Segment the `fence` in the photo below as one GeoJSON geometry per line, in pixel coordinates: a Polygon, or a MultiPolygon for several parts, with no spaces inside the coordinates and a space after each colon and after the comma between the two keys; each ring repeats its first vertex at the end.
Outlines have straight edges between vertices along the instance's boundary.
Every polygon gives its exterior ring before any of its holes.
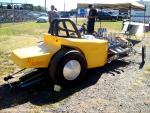
{"type": "Polygon", "coordinates": [[[29,13],[32,11],[26,10],[22,10],[8,9],[0,9],[0,27],[1,27],[13,24],[20,22],[22,22],[31,21],[37,19],[31,14],[29,13]]]}

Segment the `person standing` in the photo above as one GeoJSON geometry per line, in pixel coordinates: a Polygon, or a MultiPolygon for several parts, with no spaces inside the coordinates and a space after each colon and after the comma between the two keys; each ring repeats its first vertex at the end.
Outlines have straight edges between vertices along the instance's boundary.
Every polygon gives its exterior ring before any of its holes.
{"type": "Polygon", "coordinates": [[[90,9],[89,12],[87,24],[87,33],[89,34],[93,34],[94,32],[94,28],[95,20],[97,16],[97,11],[93,6],[91,3],[88,7],[90,9]]]}
{"type": "Polygon", "coordinates": [[[59,18],[59,16],[58,12],[53,4],[52,6],[51,4],[51,11],[48,11],[48,15],[49,23],[50,23],[54,20],[58,18],[59,18]]]}
{"type": "MultiPolygon", "coordinates": [[[[48,11],[48,20],[51,27],[51,23],[56,19],[59,18],[59,15],[57,10],[54,5],[51,5],[51,11],[48,11]]],[[[52,29],[50,26],[48,33],[50,33],[50,30],[53,29],[54,26],[52,26],[52,29]]]]}

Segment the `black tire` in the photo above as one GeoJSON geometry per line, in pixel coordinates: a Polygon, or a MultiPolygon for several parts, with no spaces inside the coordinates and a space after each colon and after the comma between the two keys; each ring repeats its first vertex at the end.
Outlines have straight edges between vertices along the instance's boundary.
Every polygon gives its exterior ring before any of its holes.
{"type": "Polygon", "coordinates": [[[142,62],[145,63],[146,51],[145,45],[143,45],[142,48],[142,62]]]}
{"type": "Polygon", "coordinates": [[[51,61],[49,65],[49,72],[50,76],[54,83],[62,86],[71,86],[75,85],[82,80],[85,75],[87,69],[87,65],[85,57],[78,51],[76,50],[69,50],[63,49],[59,51],[54,55],[54,56],[51,61]],[[75,79],[71,80],[66,79],[63,72],[64,68],[65,65],[70,61],[72,61],[73,60],[77,61],[80,65],[81,69],[80,68],[80,73],[78,75],[75,79]]]}

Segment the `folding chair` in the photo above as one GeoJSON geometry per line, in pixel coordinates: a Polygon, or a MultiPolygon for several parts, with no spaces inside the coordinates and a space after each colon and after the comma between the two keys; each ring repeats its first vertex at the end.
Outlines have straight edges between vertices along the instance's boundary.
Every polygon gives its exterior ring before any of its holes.
{"type": "Polygon", "coordinates": [[[103,38],[104,37],[104,33],[107,33],[107,29],[105,28],[99,28],[97,32],[97,37],[99,38],[103,38]]]}

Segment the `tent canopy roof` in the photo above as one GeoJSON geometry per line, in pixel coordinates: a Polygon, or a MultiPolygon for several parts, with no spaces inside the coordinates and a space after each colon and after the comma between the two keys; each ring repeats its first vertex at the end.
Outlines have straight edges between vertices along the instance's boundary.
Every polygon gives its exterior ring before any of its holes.
{"type": "Polygon", "coordinates": [[[144,10],[145,8],[145,6],[137,2],[115,2],[111,1],[110,3],[106,2],[100,2],[90,3],[91,2],[78,3],[77,6],[79,8],[88,8],[88,6],[89,4],[93,4],[95,8],[101,8],[99,9],[103,8],[116,9],[127,9],[127,10],[131,8],[131,9],[138,10],[144,10]]]}

